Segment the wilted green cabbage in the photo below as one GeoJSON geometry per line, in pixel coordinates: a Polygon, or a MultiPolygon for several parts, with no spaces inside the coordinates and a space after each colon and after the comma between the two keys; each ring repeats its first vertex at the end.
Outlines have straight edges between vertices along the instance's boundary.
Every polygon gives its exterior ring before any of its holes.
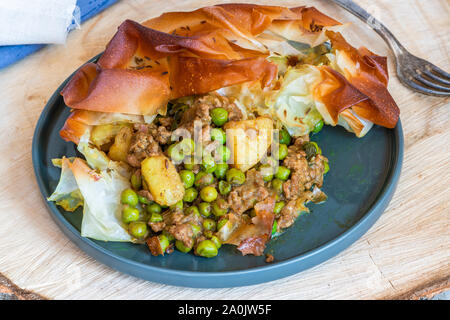
{"type": "Polygon", "coordinates": [[[104,241],[132,241],[132,239],[122,224],[121,219],[122,205],[120,201],[120,195],[124,189],[130,188],[129,177],[130,173],[127,167],[120,163],[109,159],[106,154],[89,144],[89,133],[86,133],[79,142],[78,149],[86,158],[87,162],[79,158],[64,159],[55,159],[53,163],[62,168],[60,180],[54,192],[47,200],[55,202],[67,211],[74,211],[78,206],[83,206],[83,216],[81,230],[82,236],[104,241]]]}
{"type": "Polygon", "coordinates": [[[316,107],[311,88],[320,77],[320,72],[316,67],[308,65],[303,65],[297,68],[289,68],[286,73],[280,89],[273,98],[273,111],[281,122],[287,129],[292,136],[299,136],[307,134],[314,129],[314,126],[323,118],[316,107]]]}
{"type": "Polygon", "coordinates": [[[69,166],[70,160],[66,158],[60,159],[53,159],[52,161],[55,166],[61,167],[61,174],[60,179],[56,188],[52,195],[46,200],[50,201],[54,201],[58,205],[64,208],[64,210],[71,212],[75,211],[78,207],[83,205],[84,200],[80,192],[74,176],[69,166]]]}

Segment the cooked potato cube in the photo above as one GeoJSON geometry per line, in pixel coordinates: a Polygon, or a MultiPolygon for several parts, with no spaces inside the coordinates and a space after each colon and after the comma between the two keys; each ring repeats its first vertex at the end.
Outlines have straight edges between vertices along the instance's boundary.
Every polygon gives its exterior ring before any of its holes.
{"type": "Polygon", "coordinates": [[[271,144],[272,140],[273,124],[271,119],[263,117],[259,117],[253,120],[231,121],[225,124],[224,129],[226,130],[227,140],[227,145],[231,150],[233,162],[231,165],[245,172],[256,164],[263,158],[271,144]]]}
{"type": "Polygon", "coordinates": [[[173,163],[164,155],[159,155],[146,158],[141,164],[141,171],[145,182],[150,192],[157,203],[161,205],[169,206],[174,204],[183,199],[184,195],[184,187],[180,177],[173,163]]]}
{"type": "Polygon", "coordinates": [[[133,133],[131,128],[124,126],[120,130],[117,134],[111,147],[110,147],[108,155],[110,159],[117,161],[121,161],[126,162],[127,155],[131,142],[133,133]]]}
{"type": "Polygon", "coordinates": [[[110,124],[98,125],[93,128],[91,133],[90,140],[99,148],[108,143],[112,142],[114,138],[123,127],[131,127],[131,125],[126,123],[120,123],[116,124],[110,124]]]}

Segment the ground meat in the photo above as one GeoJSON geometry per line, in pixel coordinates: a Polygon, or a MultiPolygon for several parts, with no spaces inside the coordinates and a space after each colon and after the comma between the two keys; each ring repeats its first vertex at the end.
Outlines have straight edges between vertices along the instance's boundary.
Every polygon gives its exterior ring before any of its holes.
{"type": "Polygon", "coordinates": [[[158,126],[154,123],[150,124],[146,124],[146,131],[147,132],[152,135],[153,139],[159,143],[163,145],[168,144],[171,140],[172,132],[164,126],[158,126]]]}
{"type": "Polygon", "coordinates": [[[162,231],[165,227],[166,226],[164,222],[149,222],[148,224],[151,228],[153,231],[154,232],[158,232],[162,231]]]}
{"type": "Polygon", "coordinates": [[[296,137],[293,143],[294,146],[299,147],[301,148],[305,142],[306,142],[310,141],[309,136],[310,135],[303,135],[305,136],[296,137]]]}
{"type": "Polygon", "coordinates": [[[228,98],[215,94],[208,94],[196,100],[193,105],[186,110],[182,115],[179,128],[187,129],[190,133],[192,139],[197,138],[205,147],[210,142],[211,138],[210,139],[211,121],[210,110],[214,108],[221,107],[228,111],[228,120],[232,121],[241,120],[243,119],[243,115],[240,109],[235,104],[230,102],[228,98]],[[194,135],[194,129],[199,130],[201,127],[201,132],[196,132],[194,135]],[[197,127],[194,128],[194,125],[197,120],[197,127]]]}
{"type": "Polygon", "coordinates": [[[153,137],[154,140],[163,145],[167,144],[170,142],[172,133],[170,130],[170,124],[171,122],[167,119],[172,119],[170,118],[160,118],[159,121],[161,124],[161,119],[164,124],[169,124],[169,126],[163,125],[159,126],[154,123],[148,124],[136,124],[134,125],[134,129],[138,132],[149,134],[153,137]]]}
{"type": "Polygon", "coordinates": [[[228,203],[231,209],[236,213],[241,214],[247,210],[251,208],[258,202],[263,200],[269,196],[269,192],[265,186],[261,173],[255,169],[252,169],[247,172],[245,183],[241,186],[235,187],[234,186],[228,197],[228,203]]]}
{"type": "Polygon", "coordinates": [[[176,224],[181,224],[184,222],[185,216],[182,210],[178,209],[173,210],[171,209],[169,210],[164,212],[163,215],[163,219],[166,224],[168,226],[176,224]]]}
{"type": "Polygon", "coordinates": [[[161,117],[160,119],[159,117],[159,122],[163,127],[170,128],[174,120],[172,117],[161,117]]]}
{"type": "Polygon", "coordinates": [[[211,140],[210,135],[210,130],[211,118],[209,114],[210,106],[206,103],[204,103],[202,99],[198,99],[193,105],[184,112],[181,118],[180,124],[179,128],[182,128],[188,130],[191,136],[191,139],[196,140],[196,143],[200,143],[207,144],[211,140]]]}
{"type": "Polygon", "coordinates": [[[292,225],[295,221],[299,214],[297,203],[297,199],[292,199],[294,200],[291,200],[285,205],[281,211],[280,217],[278,220],[277,227],[277,231],[279,231],[292,225]]]}
{"type": "Polygon", "coordinates": [[[145,198],[150,201],[154,201],[154,199],[151,193],[147,190],[140,190],[136,193],[139,195],[145,198]]]}
{"type": "Polygon", "coordinates": [[[198,215],[193,214],[185,215],[182,209],[174,208],[176,209],[169,209],[163,213],[163,219],[165,225],[163,229],[173,236],[178,240],[182,241],[185,246],[191,247],[194,243],[192,225],[201,225],[204,219],[198,215]]]}
{"type": "Polygon", "coordinates": [[[228,120],[231,121],[238,121],[243,119],[243,114],[241,110],[237,107],[235,103],[230,102],[230,100],[226,97],[222,96],[218,94],[210,94],[202,98],[204,103],[206,103],[212,107],[210,108],[215,108],[220,107],[225,109],[228,113],[228,120]]]}
{"type": "Polygon", "coordinates": [[[127,160],[130,165],[134,167],[140,167],[141,162],[147,157],[154,156],[160,154],[161,150],[157,141],[154,140],[152,135],[149,133],[138,131],[133,137],[131,143],[129,151],[127,156],[127,160]]]}
{"type": "Polygon", "coordinates": [[[193,232],[192,227],[189,223],[186,223],[182,224],[172,225],[167,228],[168,232],[175,237],[175,239],[182,241],[184,245],[188,247],[192,247],[193,245],[193,232]]]}
{"type": "MultiPolygon", "coordinates": [[[[313,184],[320,188],[323,184],[323,182],[324,162],[328,162],[327,158],[321,155],[317,155],[309,162],[310,168],[309,172],[311,185],[313,184]]],[[[309,187],[309,185],[306,186],[309,187]]]]}
{"type": "Polygon", "coordinates": [[[288,154],[282,164],[291,170],[291,178],[283,184],[283,189],[286,200],[294,199],[300,196],[305,190],[309,190],[314,185],[321,187],[323,183],[323,163],[327,159],[321,155],[318,155],[314,157],[308,162],[305,151],[303,150],[302,146],[306,139],[305,137],[300,137],[295,140],[294,144],[288,147],[288,154]]]}
{"type": "Polygon", "coordinates": [[[164,145],[170,143],[172,134],[173,133],[166,128],[167,127],[159,126],[157,130],[156,137],[154,134],[154,137],[159,143],[164,145]]]}
{"type": "Polygon", "coordinates": [[[146,243],[150,251],[153,256],[163,255],[164,253],[160,245],[160,242],[158,237],[156,236],[155,236],[148,238],[146,241],[146,243]]]}

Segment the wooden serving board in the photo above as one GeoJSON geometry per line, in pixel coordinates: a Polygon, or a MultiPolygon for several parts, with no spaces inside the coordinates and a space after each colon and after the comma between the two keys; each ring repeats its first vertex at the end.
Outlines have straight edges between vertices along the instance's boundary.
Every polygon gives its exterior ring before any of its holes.
{"type": "MultiPolygon", "coordinates": [[[[96,261],[77,248],[59,229],[48,213],[35,180],[31,159],[31,145],[35,124],[47,101],[62,81],[84,62],[102,51],[120,23],[126,18],[141,21],[167,11],[188,10],[216,3],[220,1],[182,0],[123,0],[82,25],[82,29],[71,32],[65,45],[52,45],[0,72],[1,105],[0,129],[0,205],[2,216],[0,227],[0,274],[0,292],[12,292],[21,287],[20,297],[36,297],[35,293],[47,298],[70,299],[301,299],[333,299],[410,298],[426,296],[450,288],[450,266],[450,107],[448,99],[430,97],[414,93],[401,85],[392,71],[394,67],[390,56],[391,79],[390,90],[401,109],[401,116],[405,137],[405,154],[403,170],[397,191],[389,207],[376,224],[362,238],[336,257],[307,271],[274,282],[246,287],[222,289],[198,289],[175,287],[144,281],[113,270],[96,261]],[[8,284],[4,277],[9,278],[17,287],[8,284]]],[[[387,25],[410,51],[436,64],[446,70],[450,71],[450,24],[449,3],[445,0],[420,1],[416,0],[379,1],[359,0],[359,4],[368,9],[387,25]]],[[[378,54],[387,54],[388,50],[383,41],[355,18],[346,13],[329,1],[252,1],[256,3],[288,6],[313,5],[339,20],[353,22],[358,30],[356,38],[378,54]]]]}

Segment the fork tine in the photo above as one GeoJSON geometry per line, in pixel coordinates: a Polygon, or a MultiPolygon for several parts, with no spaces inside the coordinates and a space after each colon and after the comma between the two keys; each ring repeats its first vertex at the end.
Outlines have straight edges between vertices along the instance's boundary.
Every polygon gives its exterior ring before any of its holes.
{"type": "Polygon", "coordinates": [[[446,97],[450,96],[450,91],[441,91],[432,89],[422,86],[411,80],[408,81],[400,77],[399,78],[401,80],[405,83],[405,85],[409,86],[414,89],[414,90],[419,92],[422,93],[435,96],[439,96],[446,97]]]}
{"type": "Polygon", "coordinates": [[[450,87],[444,86],[437,83],[432,82],[427,79],[423,77],[418,74],[414,74],[414,79],[434,89],[450,92],[450,87]]]}
{"type": "Polygon", "coordinates": [[[438,75],[439,75],[448,79],[450,79],[450,74],[446,72],[438,67],[432,64],[431,65],[430,63],[429,68],[433,71],[438,75]]]}
{"type": "Polygon", "coordinates": [[[426,75],[428,77],[432,79],[447,85],[450,85],[450,80],[448,80],[441,78],[437,76],[433,73],[427,70],[422,71],[422,73],[426,75]]]}

